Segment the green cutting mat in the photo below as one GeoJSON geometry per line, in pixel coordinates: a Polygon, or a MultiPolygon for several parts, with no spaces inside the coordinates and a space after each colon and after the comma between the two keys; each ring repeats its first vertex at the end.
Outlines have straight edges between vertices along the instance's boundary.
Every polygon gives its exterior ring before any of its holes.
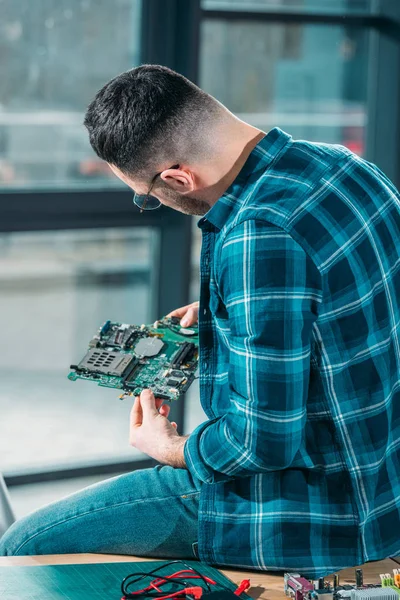
{"type": "MultiPolygon", "coordinates": [[[[134,562],[45,566],[17,567],[0,567],[0,599],[5,600],[120,600],[121,596],[120,584],[124,577],[131,573],[151,570],[161,565],[161,562],[134,562]]],[[[196,561],[184,561],[191,566],[229,589],[233,590],[237,587],[217,570],[204,564],[200,564],[196,561]]],[[[161,571],[170,574],[184,568],[179,563],[161,571]]],[[[240,598],[250,598],[245,593],[240,598]]],[[[193,585],[197,585],[197,580],[193,580],[193,585]]],[[[211,586],[214,590],[217,586],[211,586]]]]}

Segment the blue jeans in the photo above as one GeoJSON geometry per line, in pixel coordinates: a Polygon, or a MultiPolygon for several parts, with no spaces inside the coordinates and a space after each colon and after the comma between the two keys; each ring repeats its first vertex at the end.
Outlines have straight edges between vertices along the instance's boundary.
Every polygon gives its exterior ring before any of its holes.
{"type": "Polygon", "coordinates": [[[14,523],[0,539],[0,556],[13,555],[31,555],[73,553],[111,553],[155,557],[196,559],[191,545],[198,540],[198,511],[201,482],[193,479],[188,470],[159,465],[153,468],[139,470],[103,481],[48,505],[14,523]]]}

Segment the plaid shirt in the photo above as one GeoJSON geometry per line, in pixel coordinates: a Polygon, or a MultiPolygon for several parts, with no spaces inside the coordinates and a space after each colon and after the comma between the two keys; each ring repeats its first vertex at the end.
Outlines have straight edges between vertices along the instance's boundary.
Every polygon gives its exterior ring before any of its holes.
{"type": "Polygon", "coordinates": [[[400,553],[400,352],[399,333],[400,307],[400,196],[394,186],[378,168],[341,146],[296,141],[276,127],[257,144],[234,182],[197,225],[202,229],[201,282],[199,321],[200,347],[200,393],[202,406],[209,420],[196,428],[185,443],[184,454],[189,471],[201,481],[198,551],[200,559],[208,563],[264,570],[273,569],[298,570],[307,576],[319,577],[342,568],[400,553]]]}

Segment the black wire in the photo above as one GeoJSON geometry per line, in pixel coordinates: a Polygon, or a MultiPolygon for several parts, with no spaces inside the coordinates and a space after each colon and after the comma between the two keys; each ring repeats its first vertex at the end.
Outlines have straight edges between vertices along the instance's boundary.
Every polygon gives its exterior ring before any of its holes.
{"type": "MultiPolygon", "coordinates": [[[[147,591],[140,594],[135,593],[135,594],[129,592],[128,588],[135,583],[141,581],[146,577],[152,577],[160,570],[173,564],[180,564],[185,566],[189,570],[199,576],[206,586],[207,591],[211,591],[210,585],[202,574],[182,560],[176,560],[165,563],[149,572],[139,572],[127,575],[123,580],[121,584],[121,593],[127,598],[159,598],[167,594],[169,592],[153,592],[147,591]],[[132,578],[140,574],[140,577],[132,578]]],[[[158,575],[158,577],[168,582],[176,583],[182,585],[183,588],[189,585],[187,581],[179,578],[165,577],[158,575]]]]}

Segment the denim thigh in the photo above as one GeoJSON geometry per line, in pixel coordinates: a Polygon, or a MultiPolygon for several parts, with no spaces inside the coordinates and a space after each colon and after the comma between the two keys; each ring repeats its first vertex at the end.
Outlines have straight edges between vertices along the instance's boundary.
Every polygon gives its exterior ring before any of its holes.
{"type": "Polygon", "coordinates": [[[188,470],[159,465],[153,468],[134,471],[90,486],[59,501],[50,504],[14,523],[0,540],[0,556],[75,553],[109,553],[171,558],[194,558],[191,544],[197,540],[199,499],[201,482],[194,479],[188,470]]]}

